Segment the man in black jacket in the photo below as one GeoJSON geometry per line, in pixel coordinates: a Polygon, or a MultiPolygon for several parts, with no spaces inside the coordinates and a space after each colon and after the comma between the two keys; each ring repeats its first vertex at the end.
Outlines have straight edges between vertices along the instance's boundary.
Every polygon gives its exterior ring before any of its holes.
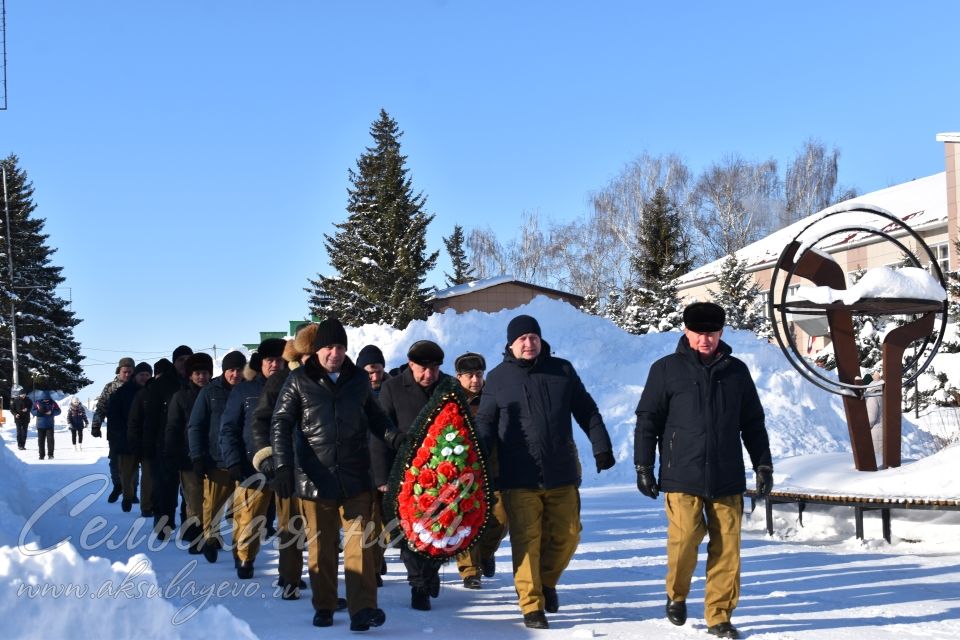
{"type": "Polygon", "coordinates": [[[401,438],[374,398],[367,377],[346,356],[347,334],[339,320],[326,319],[317,326],[313,347],[314,353],[304,365],[291,373],[281,390],[271,424],[271,445],[276,467],[276,491],[283,499],[298,494],[308,542],[309,571],[315,627],[331,626],[337,602],[338,535],[342,527],[345,582],[352,631],[363,631],[384,624],[386,614],[378,607],[374,552],[365,533],[371,520],[372,491],[368,440],[371,433],[395,446],[401,438]]]}
{"type": "Polygon", "coordinates": [[[745,474],[741,440],[746,447],[756,472],[758,493],[764,497],[773,487],[771,455],[762,407],[747,365],[731,355],[730,347],[720,340],[725,320],[724,310],[714,303],[697,302],[684,309],[685,330],[675,353],[660,359],[652,365],[636,411],[635,450],[638,489],[653,500],[664,491],[668,524],[667,540],[666,617],[674,624],[683,625],[687,618],[686,602],[701,540],[709,533],[704,612],[709,634],[724,638],[739,638],[738,630],[729,622],[738,601],[740,582],[740,535],[745,474]],[[657,448],[660,453],[660,486],[652,472],[657,448]]]}
{"type": "MultiPolygon", "coordinates": [[[[378,397],[380,405],[401,433],[406,434],[440,382],[450,376],[439,371],[445,355],[440,346],[430,340],[420,340],[411,345],[407,353],[408,365],[400,375],[390,378],[383,383],[378,397]]],[[[408,582],[411,587],[411,608],[427,611],[431,609],[430,598],[439,596],[440,583],[439,576],[440,561],[424,558],[410,549],[404,540],[399,543],[401,559],[406,567],[408,582]]],[[[387,448],[382,442],[371,441],[374,482],[378,488],[385,488],[394,462],[395,452],[387,448]]]]}
{"type": "Polygon", "coordinates": [[[570,362],[551,356],[549,344],[542,340],[539,323],[532,316],[520,315],[511,320],[507,329],[507,344],[503,361],[489,373],[475,420],[479,435],[488,451],[496,447],[499,469],[499,485],[510,525],[514,580],[525,625],[530,628],[549,628],[544,612],[556,612],[559,608],[556,585],[578,546],[581,527],[579,513],[579,486],[581,471],[572,429],[571,414],[589,438],[598,472],[611,468],[615,462],[610,439],[598,409],[570,362]]]}
{"type": "Polygon", "coordinates": [[[13,414],[16,427],[16,437],[19,450],[25,450],[29,424],[31,416],[32,400],[29,398],[25,389],[20,388],[18,395],[12,402],[11,411],[13,414]]]}

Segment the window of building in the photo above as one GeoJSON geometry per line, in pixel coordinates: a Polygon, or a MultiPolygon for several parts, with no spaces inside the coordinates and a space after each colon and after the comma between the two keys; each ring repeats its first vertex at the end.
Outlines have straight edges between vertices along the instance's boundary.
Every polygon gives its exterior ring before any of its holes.
{"type": "Polygon", "coordinates": [[[935,258],[944,274],[950,270],[949,251],[949,242],[943,242],[930,247],[935,257],[935,258]]]}

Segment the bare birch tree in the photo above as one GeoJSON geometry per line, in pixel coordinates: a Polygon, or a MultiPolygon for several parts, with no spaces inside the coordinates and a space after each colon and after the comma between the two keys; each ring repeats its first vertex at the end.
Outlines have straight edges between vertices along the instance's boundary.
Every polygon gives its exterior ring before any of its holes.
{"type": "Polygon", "coordinates": [[[823,143],[811,138],[805,142],[792,162],[787,166],[784,185],[786,203],[781,228],[819,211],[838,201],[837,179],[839,151],[836,147],[829,153],[823,143]]]}

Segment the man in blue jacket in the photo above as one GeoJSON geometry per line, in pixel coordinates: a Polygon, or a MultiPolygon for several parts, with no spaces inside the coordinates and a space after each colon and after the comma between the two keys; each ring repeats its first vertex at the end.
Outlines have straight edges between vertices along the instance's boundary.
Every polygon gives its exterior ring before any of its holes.
{"type": "Polygon", "coordinates": [[[577,449],[573,437],[571,414],[590,439],[598,473],[615,465],[611,442],[598,408],[569,361],[552,356],[548,342],[542,340],[539,323],[532,316],[520,315],[510,321],[507,331],[507,344],[503,361],[490,372],[475,419],[479,435],[488,450],[496,447],[499,469],[499,486],[510,526],[514,580],[525,625],[529,628],[544,629],[549,627],[544,611],[555,613],[559,608],[556,585],[578,546],[581,531],[578,487],[581,475],[577,449]]]}
{"type": "Polygon", "coordinates": [[[664,491],[668,524],[667,540],[666,617],[675,625],[684,625],[687,616],[686,603],[701,541],[709,533],[704,612],[709,634],[723,638],[739,638],[738,630],[729,622],[740,595],[740,535],[745,474],[741,443],[746,446],[756,473],[758,494],[765,496],[773,486],[771,455],[761,403],[747,365],[731,355],[732,349],[721,340],[725,318],[724,309],[713,303],[699,302],[688,305],[683,314],[685,329],[675,352],[653,363],[636,410],[635,455],[638,490],[655,500],[660,490],[664,491]],[[653,473],[656,449],[660,454],[660,478],[659,487],[653,473]]]}

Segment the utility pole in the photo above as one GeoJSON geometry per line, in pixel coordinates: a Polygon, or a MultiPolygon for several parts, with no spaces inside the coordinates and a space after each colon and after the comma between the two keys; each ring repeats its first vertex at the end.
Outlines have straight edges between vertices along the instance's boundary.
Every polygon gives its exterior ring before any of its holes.
{"type": "Polygon", "coordinates": [[[14,269],[13,265],[11,232],[8,199],[6,173],[5,166],[0,162],[0,170],[2,174],[4,205],[6,224],[7,253],[8,259],[8,271],[10,279],[10,323],[12,366],[12,378],[11,397],[19,392],[20,387],[19,383],[15,303],[14,296],[15,292],[14,285],[14,269]]]}

